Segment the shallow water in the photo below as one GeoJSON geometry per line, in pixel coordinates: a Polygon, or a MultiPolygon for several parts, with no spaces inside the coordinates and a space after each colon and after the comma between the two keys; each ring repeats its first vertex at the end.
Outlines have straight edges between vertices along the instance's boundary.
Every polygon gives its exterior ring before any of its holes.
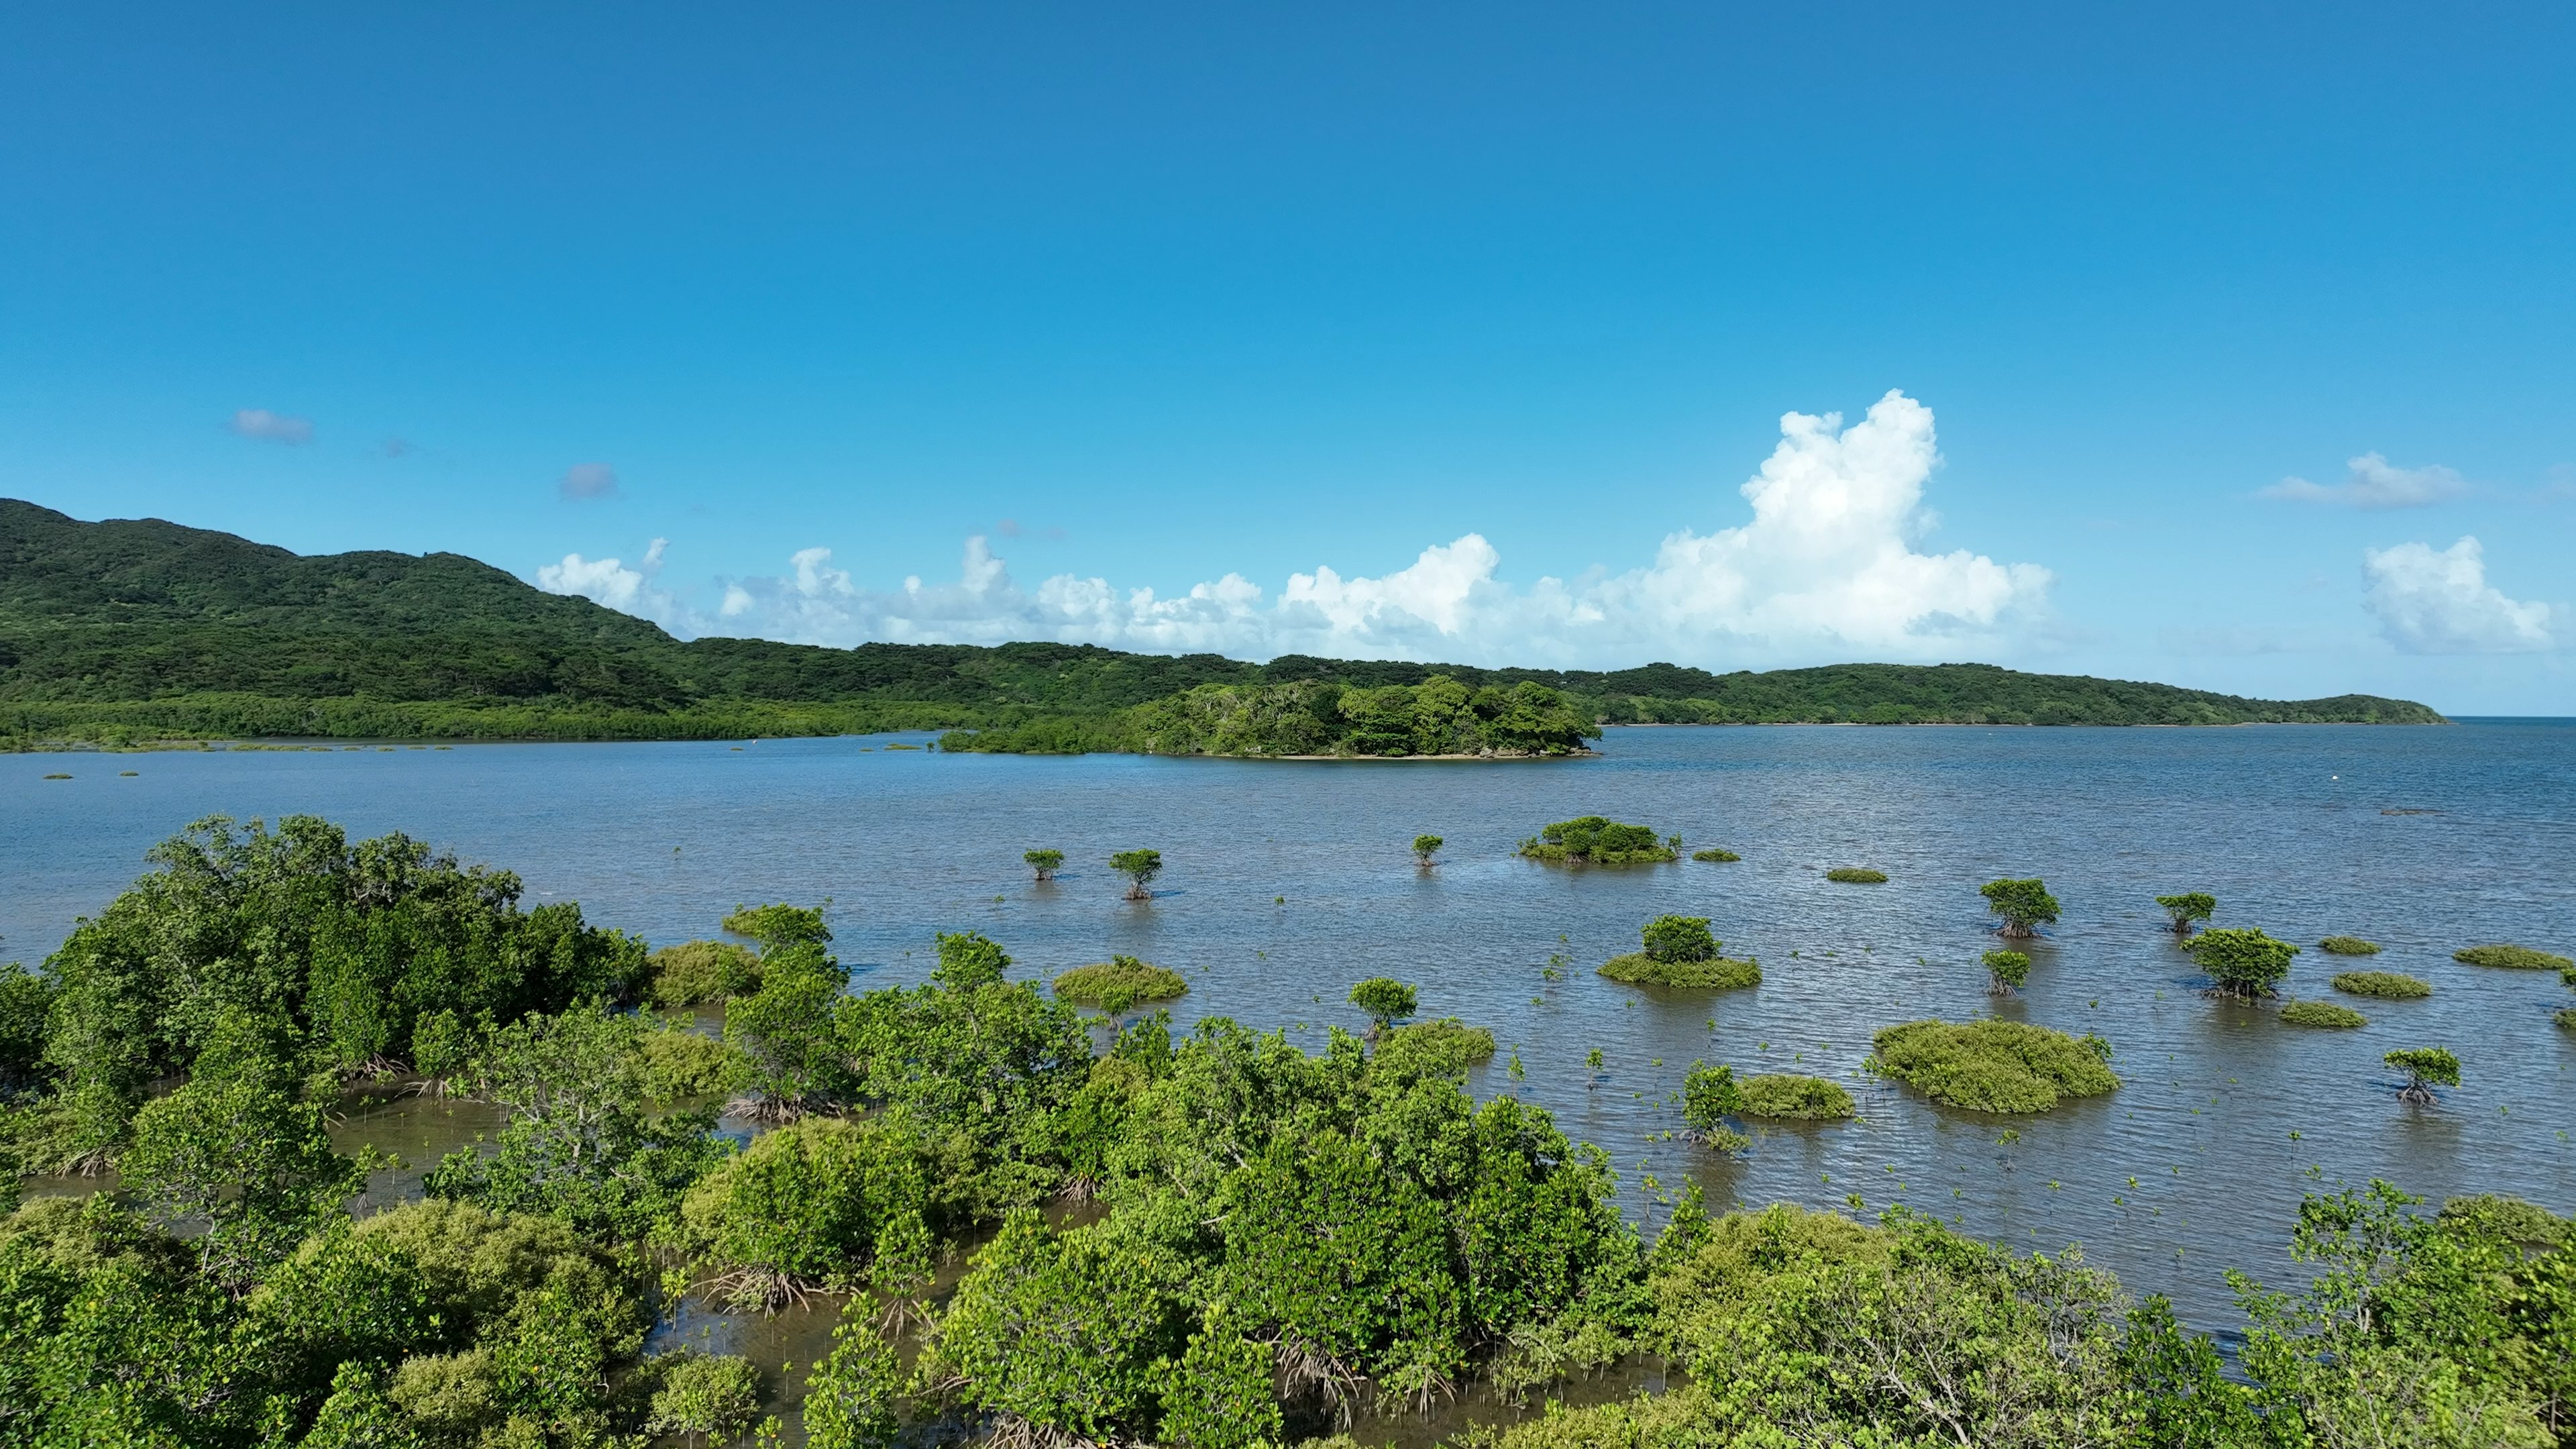
{"type": "MultiPolygon", "coordinates": [[[[1342,994],[1363,975],[1419,982],[1424,1010],[1492,1027],[1505,1049],[1473,1085],[1546,1103],[1569,1133],[1609,1147],[1630,1182],[1700,1180],[1714,1202],[1909,1203],[1987,1237],[2053,1250],[2069,1244],[2213,1330],[2237,1323],[2222,1268],[2287,1278],[2286,1232],[2303,1189],[2381,1175],[2428,1197],[2496,1190],[2576,1209],[2576,1039],[2549,1019],[2571,996],[2553,974],[2480,971],[2448,960],[2457,945],[2508,939],[2566,953],[2576,944],[2576,722],[2496,722],[2448,728],[2276,727],[2194,730],[1756,728],[1611,730],[1598,760],[1525,764],[1265,763],[1120,757],[1018,758],[875,750],[883,741],[461,746],[454,749],[6,757],[0,771],[0,958],[36,959],[144,868],[143,851],[199,814],[323,813],[360,835],[399,829],[525,876],[530,900],[578,898],[590,919],[667,943],[705,934],[737,902],[830,897],[839,950],[861,989],[924,977],[936,929],[986,930],[1034,976],[1124,951],[1185,971],[1193,985],[1175,1020],[1221,1013],[1319,1045],[1326,1025],[1361,1026],[1342,994]],[[2011,1121],[1952,1111],[1856,1076],[1874,1029],[1899,1020],[1994,1013],[2111,1039],[2126,1086],[2110,1096],[2011,1121]],[[2220,920],[2303,941],[2353,932],[2389,947],[2364,964],[2303,953],[2290,991],[2314,998],[2345,965],[2411,972],[2436,984],[2424,1002],[2356,1001],[2370,1027],[2326,1033],[2202,998],[2151,897],[2192,888],[2217,894],[2220,920]],[[1863,1096],[1862,1122],[1766,1131],[1737,1163],[1654,1136],[1679,1124],[1666,1100],[1695,1058],[1834,1076],[1863,1096]],[[1618,986],[1590,973],[1661,911],[1709,915],[1729,954],[1759,957],[1767,980],[1752,992],[1672,994],[1618,986]],[[1742,864],[1567,870],[1517,860],[1512,846],[1550,819],[1602,812],[1743,853],[1742,864]],[[1988,998],[1978,954],[1995,944],[1974,887],[1993,876],[2035,874],[2065,903],[2020,999],[1988,998]],[[2401,1106],[2379,1054],[2417,1043],[2458,1051],[2467,1080],[2431,1110],[2401,1106]],[[1105,857],[1131,845],[1159,847],[1169,865],[1152,903],[1126,904],[1105,857]],[[1057,882],[1032,884],[1018,854],[1039,845],[1068,853],[1057,882]],[[1850,863],[1886,869],[1886,886],[1834,886],[1821,871],[1850,863]],[[1439,867],[1416,870],[1407,843],[1424,831],[1448,837],[1439,867]],[[1588,1090],[1584,1051],[1598,1046],[1608,1078],[1588,1090]]],[[[407,1158],[472,1137],[474,1126],[412,1106],[383,1119],[407,1158]]]]}

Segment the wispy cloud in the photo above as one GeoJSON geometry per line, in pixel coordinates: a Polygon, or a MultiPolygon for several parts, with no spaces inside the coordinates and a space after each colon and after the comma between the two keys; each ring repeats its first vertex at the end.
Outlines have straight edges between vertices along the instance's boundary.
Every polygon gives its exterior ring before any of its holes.
{"type": "Polygon", "coordinates": [[[380,445],[381,454],[388,458],[401,458],[419,451],[419,444],[398,436],[387,436],[380,445]]]}
{"type": "Polygon", "coordinates": [[[276,413],[266,409],[241,409],[234,414],[230,425],[233,431],[246,438],[292,446],[310,443],[315,433],[310,419],[276,413]]]}
{"type": "Polygon", "coordinates": [[[2263,496],[2291,501],[2377,510],[2427,506],[2460,497],[2469,490],[2469,483],[2454,469],[2437,464],[2414,468],[2397,467],[2376,451],[2347,460],[2348,475],[2339,484],[2321,484],[2293,475],[2260,491],[2263,496]]]}
{"type": "Polygon", "coordinates": [[[596,500],[616,496],[619,489],[619,477],[607,463],[585,462],[571,465],[558,481],[558,490],[563,498],[575,500],[596,500]]]}
{"type": "Polygon", "coordinates": [[[1059,526],[1030,527],[1012,518],[1002,518],[995,527],[994,534],[1006,539],[1017,539],[1023,537],[1034,537],[1047,541],[1063,541],[1067,536],[1066,530],[1059,526]]]}
{"type": "Polygon", "coordinates": [[[2482,654],[2536,652],[2553,648],[2552,608],[2548,603],[2516,601],[2487,583],[2480,542],[2466,535],[2448,549],[2436,551],[2423,541],[2364,551],[2365,609],[2377,620],[2383,636],[2402,652],[2414,654],[2482,654]]]}
{"type": "MultiPolygon", "coordinates": [[[[1025,590],[984,535],[968,538],[955,582],[864,588],[820,546],[797,551],[786,575],[728,580],[714,618],[690,615],[677,628],[844,646],[864,642],[1089,642],[1154,652],[1211,651],[1258,659],[1287,653],[1579,666],[1659,658],[1712,665],[1835,657],[1950,658],[1992,650],[2043,626],[2051,572],[2033,563],[2001,563],[1966,550],[1918,551],[1933,522],[1921,500],[1938,459],[1932,411],[1893,390],[1848,428],[1838,414],[1783,416],[1778,447],[1738,492],[1753,508],[1750,521],[1703,535],[1686,528],[1665,537],[1648,566],[1517,586],[1501,578],[1501,554],[1478,532],[1425,548],[1409,565],[1379,576],[1344,576],[1328,566],[1290,576],[1275,597],[1235,572],[1171,596],[1063,573],[1025,590]]],[[[546,587],[645,612],[616,600],[650,592],[574,555],[540,574],[546,587]]]]}

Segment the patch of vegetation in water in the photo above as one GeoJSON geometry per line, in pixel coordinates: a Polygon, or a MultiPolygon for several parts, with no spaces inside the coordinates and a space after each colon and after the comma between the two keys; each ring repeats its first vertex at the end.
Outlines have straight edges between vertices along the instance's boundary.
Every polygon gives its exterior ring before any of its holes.
{"type": "Polygon", "coordinates": [[[2319,948],[2330,954],[2349,956],[2365,956],[2379,954],[2383,948],[2378,944],[2359,937],[2347,935],[2333,935],[2323,938],[2319,943],[2319,948]]]}
{"type": "Polygon", "coordinates": [[[2465,964],[2500,969],[2542,971],[2546,970],[2565,971],[2576,967],[2576,959],[2515,944],[2484,944],[2461,949],[2453,953],[2453,959],[2465,964]]]}
{"type": "Polygon", "coordinates": [[[2326,1001],[2293,1001],[2284,1005],[2279,1014],[2284,1022],[2299,1026],[2346,1029],[2364,1027],[2368,1019],[2356,1010],[2326,1001]]]}
{"type": "Polygon", "coordinates": [[[1853,1100],[1844,1088],[1823,1078],[1793,1074],[1761,1074],[1742,1079],[1738,1084],[1744,1116],[1791,1120],[1846,1120],[1856,1114],[1853,1100]]]}
{"type": "Polygon", "coordinates": [[[1674,862],[1679,858],[1677,836],[1668,842],[1649,827],[1616,822],[1594,814],[1549,824],[1535,837],[1521,841],[1518,853],[1528,858],[1554,863],[1613,865],[1674,862]]]}
{"type": "Polygon", "coordinates": [[[1758,985],[1762,979],[1757,961],[1723,958],[1720,942],[1711,934],[1707,918],[1665,915],[1647,922],[1641,929],[1644,950],[1615,957],[1597,969],[1600,976],[1625,983],[1706,989],[1733,989],[1758,985]]]}
{"type": "Polygon", "coordinates": [[[2420,999],[2431,995],[2432,987],[2420,979],[2407,974],[2379,971],[2340,972],[2331,978],[2330,984],[2334,990],[2354,995],[2391,1000],[2420,999]]]}
{"type": "Polygon", "coordinates": [[[1393,1028],[1380,1035],[1377,1051],[1381,1066],[1454,1075],[1493,1056],[1498,1047],[1489,1029],[1470,1026],[1453,1017],[1421,1021],[1393,1028]]]}
{"type": "Polygon", "coordinates": [[[1053,984],[1058,999],[1094,1006],[1113,1015],[1139,1004],[1177,999],[1188,991],[1187,981],[1177,972],[1147,963],[1131,955],[1115,955],[1110,961],[1079,966],[1058,975],[1053,984]]]}
{"type": "Polygon", "coordinates": [[[2078,1039],[2043,1027],[2001,1020],[1954,1023],[1926,1019],[1885,1028],[1874,1035],[1874,1069],[1914,1087],[1940,1103],[1982,1111],[2019,1114],[2049,1111],[2063,1099],[2095,1096],[2117,1089],[2121,1080],[2107,1065],[2110,1048],[2098,1035],[2078,1039]]]}
{"type": "Polygon", "coordinates": [[[1874,868],[1854,867],[1840,867],[1827,870],[1824,877],[1829,881],[1852,884],[1884,884],[1890,879],[1887,874],[1874,868]]]}
{"type": "Polygon", "coordinates": [[[1740,855],[1734,851],[1721,848],[1705,848],[1692,852],[1691,859],[1698,862],[1713,863],[1733,863],[1741,861],[1740,855]]]}

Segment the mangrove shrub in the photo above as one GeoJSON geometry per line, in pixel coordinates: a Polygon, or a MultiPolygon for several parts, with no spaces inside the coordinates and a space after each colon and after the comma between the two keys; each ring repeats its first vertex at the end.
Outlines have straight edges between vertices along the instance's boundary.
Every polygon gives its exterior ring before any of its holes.
{"type": "Polygon", "coordinates": [[[832,936],[824,921],[822,908],[780,903],[755,907],[739,905],[719,923],[724,931],[758,941],[765,947],[830,943],[832,936]]]}
{"type": "Polygon", "coordinates": [[[1416,988],[1389,978],[1364,979],[1351,989],[1348,1000],[1372,1018],[1375,1029],[1382,1032],[1395,1022],[1415,1014],[1418,1004],[1416,988]]]}
{"type": "Polygon", "coordinates": [[[2365,1026],[2368,1020],[2359,1012],[2329,1001],[2292,1001],[2283,1006],[2279,1015],[2284,1022],[2302,1026],[2345,1029],[2365,1026]]]}
{"type": "Polygon", "coordinates": [[[2430,995],[2432,990],[2429,984],[2416,977],[2399,973],[2375,971],[2340,972],[2330,979],[2331,988],[2349,994],[2391,1000],[2419,999],[2430,995]]]}
{"type": "Polygon", "coordinates": [[[2197,923],[2204,923],[2213,917],[2216,905],[2215,897],[2205,892],[2188,892],[2155,897],[2156,903],[2168,913],[2170,930],[2176,935],[2187,936],[2193,932],[2197,923]]]}
{"type": "Polygon", "coordinates": [[[1426,867],[1434,865],[1434,857],[1445,843],[1441,836],[1425,834],[1416,836],[1412,843],[1412,851],[1419,865],[1426,867]]]}
{"type": "Polygon", "coordinates": [[[1048,848],[1025,850],[1023,857],[1024,863],[1031,867],[1037,881],[1050,881],[1065,859],[1063,851],[1048,848]]]}
{"type": "Polygon", "coordinates": [[[756,991],[760,983],[759,958],[753,951],[736,943],[702,939],[662,948],[648,957],[652,973],[649,995],[654,1005],[663,1010],[686,1010],[706,1003],[718,1003],[756,991]]]}
{"type": "Polygon", "coordinates": [[[2007,950],[1997,950],[1984,953],[1982,960],[1990,975],[1990,993],[1998,995],[2010,995],[2027,983],[2032,961],[2025,953],[2007,950]]]}
{"type": "Polygon", "coordinates": [[[2299,952],[2298,946],[2268,937],[2258,928],[2218,928],[2203,933],[2183,945],[2212,982],[2211,993],[2246,1000],[2271,995],[2289,972],[2291,958],[2299,952]]]}
{"type": "Polygon", "coordinates": [[[2049,1111],[2061,1098],[2099,1095],[2119,1087],[2119,1079],[2107,1066],[2108,1046],[2097,1037],[2075,1038],[2041,1027],[1998,1019],[1954,1024],[1929,1019],[1885,1028],[1874,1035],[1874,1068],[1950,1105],[1999,1113],[2031,1113],[2049,1111]]]}
{"type": "Polygon", "coordinates": [[[2452,1052],[2441,1048],[2410,1048],[2387,1052],[2382,1059],[2388,1066],[2408,1073],[2409,1080],[2397,1095],[2403,1100],[2418,1103],[2431,1103],[2436,1099],[2431,1087],[2438,1086],[2458,1087],[2461,1081],[2459,1060],[2452,1052]]]}
{"type": "Polygon", "coordinates": [[[2523,946],[2507,944],[2488,944],[2464,948],[2454,952],[2453,958],[2462,963],[2485,967],[2518,970],[2555,970],[2564,972],[2576,967],[2576,960],[2523,946]]]}
{"type": "Polygon", "coordinates": [[[1714,959],[1719,953],[1719,944],[1710,931],[1708,918],[1663,915],[1648,921],[1641,929],[1644,953],[1659,963],[1699,962],[1714,959]]]}
{"type": "Polygon", "coordinates": [[[1727,1126],[1727,1119],[1744,1112],[1744,1100],[1730,1067],[1695,1061],[1684,1079],[1682,1091],[1682,1113],[1690,1139],[1721,1150],[1737,1150],[1749,1144],[1749,1139],[1727,1126]]]}
{"type": "Polygon", "coordinates": [[[1139,1004],[1175,999],[1187,993],[1187,981],[1177,972],[1147,963],[1129,955],[1114,955],[1111,961],[1076,967],[1057,976],[1053,984],[1058,999],[1094,1006],[1114,1015],[1139,1004]]]}
{"type": "Polygon", "coordinates": [[[1705,848],[1692,852],[1691,858],[1695,861],[1714,863],[1734,863],[1740,861],[1740,855],[1733,851],[1721,848],[1705,848]]]}
{"type": "Polygon", "coordinates": [[[1884,872],[1872,868],[1858,867],[1838,867],[1825,871],[1825,878],[1829,881],[1840,883],[1867,884],[1885,884],[1889,878],[1884,872]]]}
{"type": "Polygon", "coordinates": [[[1381,1035],[1376,1053],[1381,1068],[1390,1071],[1416,1071],[1449,1075],[1460,1074],[1475,1063],[1490,1059],[1497,1049],[1496,1040],[1489,1029],[1468,1026],[1456,1018],[1440,1018],[1394,1028],[1381,1035]]]}
{"type": "Polygon", "coordinates": [[[712,1286],[736,1305],[773,1310],[820,1287],[859,1288],[881,1256],[897,1281],[927,1280],[931,1206],[921,1150],[899,1116],[858,1123],[813,1117],[763,1134],[692,1187],[679,1211],[685,1238],[702,1266],[715,1274],[712,1286]]]}
{"type": "Polygon", "coordinates": [[[1158,849],[1134,849],[1115,853],[1109,862],[1114,870],[1128,877],[1130,884],[1125,897],[1132,900],[1151,899],[1151,882],[1163,870],[1163,861],[1158,849]]]}
{"type": "Polygon", "coordinates": [[[1678,850],[1664,843],[1650,827],[1615,822],[1594,814],[1546,825],[1537,837],[1522,841],[1519,853],[1526,857],[1554,863],[1618,864],[1671,862],[1678,859],[1678,850]]]}
{"type": "Polygon", "coordinates": [[[1762,1074],[1745,1078],[1739,1083],[1742,1116],[1794,1120],[1845,1120],[1856,1114],[1853,1101],[1846,1089],[1824,1078],[1792,1074],[1762,1074]]]}
{"type": "Polygon", "coordinates": [[[2324,938],[2319,942],[2320,949],[2330,954],[2349,956],[2363,956],[2379,954],[2383,948],[2378,944],[2356,936],[2344,935],[2332,935],[2324,938]]]}
{"type": "Polygon", "coordinates": [[[2060,904],[2046,889],[2041,878],[1997,879],[1979,888],[1989,910],[2001,919],[2000,932],[2007,937],[2028,937],[2036,935],[2038,926],[2057,922],[2060,914],[2060,904]]]}

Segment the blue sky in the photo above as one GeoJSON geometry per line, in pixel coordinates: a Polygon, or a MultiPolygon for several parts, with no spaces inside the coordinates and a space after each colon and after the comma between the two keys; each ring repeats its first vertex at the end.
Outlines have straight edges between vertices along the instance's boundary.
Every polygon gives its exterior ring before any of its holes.
{"type": "Polygon", "coordinates": [[[311,551],[449,549],[694,630],[808,639],[1062,637],[1123,644],[1613,666],[1666,657],[1716,667],[1959,657],[2285,696],[2369,689],[2465,712],[2576,713],[2576,407],[2576,13],[2559,6],[2248,6],[1917,6],[775,7],[65,7],[15,16],[0,84],[0,491],[87,517],[157,515],[311,551]]]}

